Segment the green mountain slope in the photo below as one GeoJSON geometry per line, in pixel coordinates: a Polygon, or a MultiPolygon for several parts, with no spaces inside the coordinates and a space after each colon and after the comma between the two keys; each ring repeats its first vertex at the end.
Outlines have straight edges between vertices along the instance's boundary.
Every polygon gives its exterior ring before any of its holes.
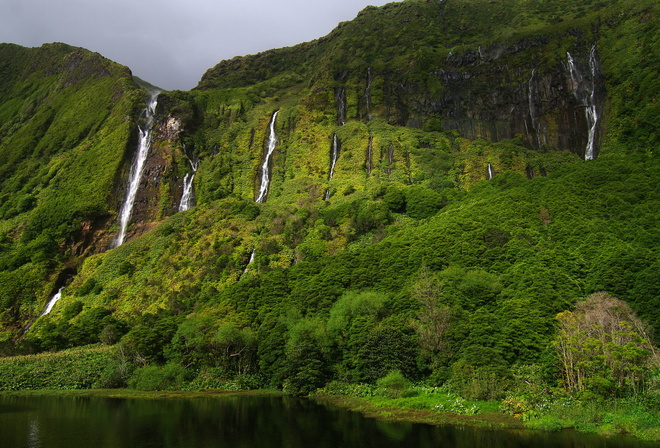
{"type": "MultiPolygon", "coordinates": [[[[410,378],[449,384],[473,397],[501,396],[514,366],[538,364],[552,382],[562,379],[553,343],[558,336],[556,316],[593,293],[605,291],[627,302],[653,329],[660,330],[657,273],[660,263],[658,223],[658,49],[657,7],[653,1],[548,2],[408,1],[366,10],[319,41],[225,61],[206,72],[196,90],[159,94],[152,150],[127,244],[108,251],[136,142],[136,120],[146,97],[124,68],[79,49],[58,44],[30,50],[4,45],[0,110],[1,193],[0,218],[0,291],[4,352],[55,350],[98,342],[119,343],[134,365],[184,366],[200,382],[240,378],[304,394],[333,380],[372,382],[397,368],[410,378]],[[184,178],[194,173],[195,208],[177,214],[184,178]],[[269,182],[265,202],[255,203],[264,178],[262,168],[274,129],[277,139],[267,171],[269,182]],[[64,285],[63,296],[50,314],[38,318],[48,298],[64,285]],[[595,160],[586,160],[592,144],[595,160]]],[[[598,393],[623,394],[639,384],[617,384],[599,370],[607,382],[598,393]]]]}
{"type": "Polygon", "coordinates": [[[0,89],[0,180],[2,200],[0,204],[2,253],[0,260],[2,275],[2,314],[5,325],[11,327],[23,313],[38,304],[44,294],[48,294],[53,276],[66,258],[86,250],[83,234],[87,228],[106,222],[115,213],[112,201],[116,181],[120,179],[126,150],[133,146],[134,130],[131,122],[143,95],[132,79],[129,70],[88,51],[61,44],[51,44],[35,49],[27,49],[4,43],[0,48],[2,81],[0,89]]]}

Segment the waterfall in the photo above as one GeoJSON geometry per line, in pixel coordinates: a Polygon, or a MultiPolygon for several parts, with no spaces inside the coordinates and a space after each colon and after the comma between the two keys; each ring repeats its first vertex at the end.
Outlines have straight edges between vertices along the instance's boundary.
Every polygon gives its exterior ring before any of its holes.
{"type": "Polygon", "coordinates": [[[279,110],[273,113],[269,126],[269,137],[267,147],[266,155],[262,164],[261,171],[261,182],[259,192],[255,201],[257,203],[265,203],[269,189],[270,177],[269,171],[272,155],[277,143],[277,137],[275,128],[276,118],[279,112],[279,110]]]}
{"type": "Polygon", "coordinates": [[[587,144],[585,148],[585,160],[590,160],[594,158],[595,154],[595,141],[598,118],[598,114],[596,106],[596,80],[598,65],[596,58],[596,47],[594,44],[590,50],[589,61],[591,80],[590,86],[585,82],[584,78],[571,54],[567,51],[567,56],[569,71],[571,78],[571,89],[576,99],[579,101],[580,105],[585,107],[585,115],[588,131],[588,135],[587,144]]]}
{"type": "Polygon", "coordinates": [[[409,184],[411,185],[413,184],[413,180],[411,167],[410,154],[408,149],[406,147],[404,155],[406,163],[406,168],[408,176],[409,184]]]}
{"type": "Polygon", "coordinates": [[[154,119],[157,102],[157,97],[161,90],[153,90],[145,108],[143,114],[145,119],[143,124],[138,126],[139,130],[139,139],[138,150],[130,171],[127,196],[120,212],[120,229],[119,234],[114,244],[114,248],[120,246],[124,241],[126,235],[126,231],[131,217],[135,200],[150,146],[151,142],[152,127],[154,119]]]}
{"type": "Polygon", "coordinates": [[[493,168],[491,163],[489,161],[488,166],[488,180],[492,179],[494,175],[494,173],[493,168]]]}
{"type": "MultiPolygon", "coordinates": [[[[535,69],[533,69],[528,85],[529,94],[528,95],[528,101],[530,118],[532,129],[536,136],[537,149],[541,149],[541,135],[538,117],[536,115],[536,111],[534,101],[535,90],[533,80],[534,82],[535,69]]],[[[527,128],[527,124],[525,121],[526,129],[529,132],[527,128]]],[[[534,137],[532,134],[532,138],[534,137]]]]}
{"type": "Polygon", "coordinates": [[[371,105],[371,86],[372,80],[371,71],[371,67],[367,67],[367,81],[365,90],[365,94],[366,110],[367,121],[371,121],[371,115],[370,111],[371,105]]]}
{"type": "Polygon", "coordinates": [[[369,135],[369,141],[367,151],[367,158],[366,163],[367,173],[367,177],[370,177],[372,169],[372,165],[373,139],[373,135],[369,135]]]}
{"type": "Polygon", "coordinates": [[[328,181],[331,181],[333,176],[335,167],[339,153],[339,142],[338,138],[336,134],[333,135],[333,140],[331,154],[331,162],[329,174],[328,181]]]}
{"type": "Polygon", "coordinates": [[[64,287],[60,287],[58,291],[49,301],[45,309],[40,316],[41,317],[50,313],[55,304],[60,300],[64,287]]]}
{"type": "Polygon", "coordinates": [[[594,158],[594,152],[596,128],[598,119],[598,116],[596,108],[596,75],[597,69],[596,50],[596,46],[593,45],[590,52],[589,61],[592,79],[591,90],[590,88],[588,105],[585,112],[589,128],[588,141],[585,153],[585,160],[590,160],[594,158]]]}
{"type": "Polygon", "coordinates": [[[394,147],[391,143],[388,148],[388,160],[387,175],[389,176],[391,173],[392,165],[394,161],[394,147]]]}
{"type": "Polygon", "coordinates": [[[338,125],[342,125],[346,124],[346,95],[344,87],[339,87],[335,89],[335,97],[337,108],[337,121],[338,125]]]}
{"type": "Polygon", "coordinates": [[[251,253],[248,263],[245,268],[242,275],[245,275],[248,271],[250,267],[250,266],[254,261],[256,252],[256,248],[254,248],[251,253]]]}
{"type": "Polygon", "coordinates": [[[526,170],[526,174],[528,179],[530,179],[530,180],[534,178],[534,170],[531,166],[527,165],[526,170]]]}
{"type": "MultiPolygon", "coordinates": [[[[336,134],[334,134],[333,139],[331,153],[331,161],[329,174],[328,179],[329,183],[332,180],[336,163],[338,158],[340,146],[338,138],[336,134]]],[[[328,186],[325,196],[325,200],[328,200],[330,197],[330,189],[328,186]]]]}
{"type": "Polygon", "coordinates": [[[199,163],[193,162],[193,159],[188,158],[190,165],[191,165],[192,173],[186,173],[183,180],[183,193],[180,201],[179,208],[178,207],[179,212],[185,211],[189,209],[193,206],[194,200],[193,182],[199,163]]]}

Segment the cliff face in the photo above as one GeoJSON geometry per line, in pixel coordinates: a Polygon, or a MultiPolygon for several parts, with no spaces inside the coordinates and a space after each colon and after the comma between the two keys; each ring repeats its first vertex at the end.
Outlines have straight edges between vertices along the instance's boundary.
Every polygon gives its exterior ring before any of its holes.
{"type": "MultiPolygon", "coordinates": [[[[435,93],[420,83],[412,83],[398,72],[381,73],[388,122],[399,125],[420,127],[431,118],[440,119],[443,130],[455,130],[466,139],[481,139],[495,142],[521,136],[528,148],[571,151],[584,158],[590,130],[585,111],[588,106],[584,100],[595,90],[594,98],[599,120],[595,123],[597,136],[601,135],[604,116],[605,89],[598,58],[594,59],[593,73],[589,63],[590,45],[578,44],[571,47],[581,79],[579,84],[573,81],[567,60],[556,57],[548,61],[538,61],[540,55],[547,54],[550,47],[557,47],[558,41],[545,36],[538,36],[511,45],[495,44],[486,48],[469,49],[457,54],[451,53],[442,67],[432,69],[429,73],[441,86],[435,93]]],[[[595,148],[600,147],[600,138],[596,138],[595,148]]]]}
{"type": "MultiPolygon", "coordinates": [[[[127,240],[143,234],[152,228],[164,218],[177,212],[183,192],[183,176],[189,169],[186,165],[182,147],[179,138],[184,129],[180,118],[167,113],[162,103],[157,108],[154,121],[150,146],[146,158],[137,191],[126,236],[127,240]]],[[[120,210],[126,198],[128,189],[128,175],[135,160],[138,144],[136,135],[131,141],[130,148],[126,153],[122,174],[117,182],[118,186],[114,190],[113,195],[116,208],[120,210]]],[[[96,247],[96,251],[108,248],[102,247],[96,247]]],[[[163,101],[167,104],[165,96],[163,101]]]]}
{"type": "MultiPolygon", "coordinates": [[[[248,79],[254,86],[292,71],[308,79],[313,87],[310,102],[320,109],[335,108],[338,125],[352,118],[365,121],[382,118],[392,125],[422,128],[431,120],[437,130],[456,131],[464,138],[498,141],[520,137],[527,148],[570,151],[585,159],[598,156],[605,121],[606,83],[600,58],[599,37],[609,25],[598,21],[606,17],[617,17],[618,9],[605,10],[603,5],[589,5],[603,15],[592,22],[584,20],[561,20],[538,5],[527,4],[519,10],[494,2],[470,6],[470,2],[447,2],[418,1],[387,5],[383,8],[367,8],[354,21],[343,24],[323,39],[295,47],[224,61],[205,74],[198,88],[204,90],[222,87],[245,87],[248,79]],[[598,118],[592,123],[586,110],[591,107],[598,118]],[[534,20],[540,23],[535,29],[527,24],[534,20]],[[593,154],[586,155],[588,145],[594,147],[593,154]],[[569,67],[569,53],[575,66],[569,67]]],[[[572,5],[561,5],[563,14],[570,18],[572,5]]],[[[577,17],[585,13],[578,8],[577,17]]]]}
{"type": "Polygon", "coordinates": [[[380,118],[385,119],[392,125],[422,128],[433,119],[443,131],[457,131],[462,137],[496,142],[521,137],[528,149],[570,151],[584,158],[593,158],[586,155],[590,132],[594,133],[595,158],[600,147],[605,115],[606,88],[596,42],[587,42],[579,30],[573,30],[574,35],[536,35],[509,43],[495,43],[488,46],[475,45],[449,52],[442,60],[422,53],[410,59],[404,67],[391,66],[379,69],[370,66],[335,73],[335,97],[341,92],[353,90],[346,104],[338,105],[338,119],[343,122],[347,108],[352,119],[370,120],[380,118]],[[597,120],[590,122],[586,110],[591,107],[596,111],[597,120]]]}

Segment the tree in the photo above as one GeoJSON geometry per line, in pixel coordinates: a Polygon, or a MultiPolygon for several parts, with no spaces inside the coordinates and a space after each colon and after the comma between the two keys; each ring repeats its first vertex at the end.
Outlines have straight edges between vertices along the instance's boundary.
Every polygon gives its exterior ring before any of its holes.
{"type": "Polygon", "coordinates": [[[411,293],[412,297],[418,301],[421,306],[416,319],[411,322],[419,337],[419,344],[424,355],[430,359],[432,369],[436,370],[441,364],[440,356],[442,353],[446,359],[450,357],[450,347],[446,336],[450,328],[452,316],[452,312],[450,307],[440,302],[440,297],[442,293],[442,286],[437,277],[424,264],[420,269],[417,281],[413,284],[411,293]]]}
{"type": "Polygon", "coordinates": [[[300,318],[289,330],[285,351],[287,375],[283,385],[284,390],[295,395],[308,395],[324,385],[330,376],[328,367],[328,340],[324,323],[319,318],[300,318]]]}
{"type": "Polygon", "coordinates": [[[602,292],[591,295],[584,301],[578,303],[574,311],[565,311],[557,315],[560,326],[554,345],[559,359],[565,390],[572,392],[587,390],[602,395],[621,395],[629,393],[637,394],[645,387],[651,364],[657,362],[654,349],[648,337],[646,328],[626,303],[602,292]]]}

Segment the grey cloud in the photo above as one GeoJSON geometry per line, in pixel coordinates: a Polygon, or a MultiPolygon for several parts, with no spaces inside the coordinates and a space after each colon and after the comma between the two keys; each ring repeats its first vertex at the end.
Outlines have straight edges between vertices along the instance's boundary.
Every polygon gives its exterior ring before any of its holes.
{"type": "Polygon", "coordinates": [[[308,41],[326,35],[341,21],[352,20],[361,9],[370,4],[377,6],[385,4],[386,0],[282,0],[275,2],[264,0],[138,0],[7,0],[0,8],[0,42],[11,42],[27,46],[37,46],[43,43],[58,41],[95,51],[115,61],[130,67],[135,75],[166,89],[189,89],[194,87],[206,70],[224,59],[308,41]]]}

